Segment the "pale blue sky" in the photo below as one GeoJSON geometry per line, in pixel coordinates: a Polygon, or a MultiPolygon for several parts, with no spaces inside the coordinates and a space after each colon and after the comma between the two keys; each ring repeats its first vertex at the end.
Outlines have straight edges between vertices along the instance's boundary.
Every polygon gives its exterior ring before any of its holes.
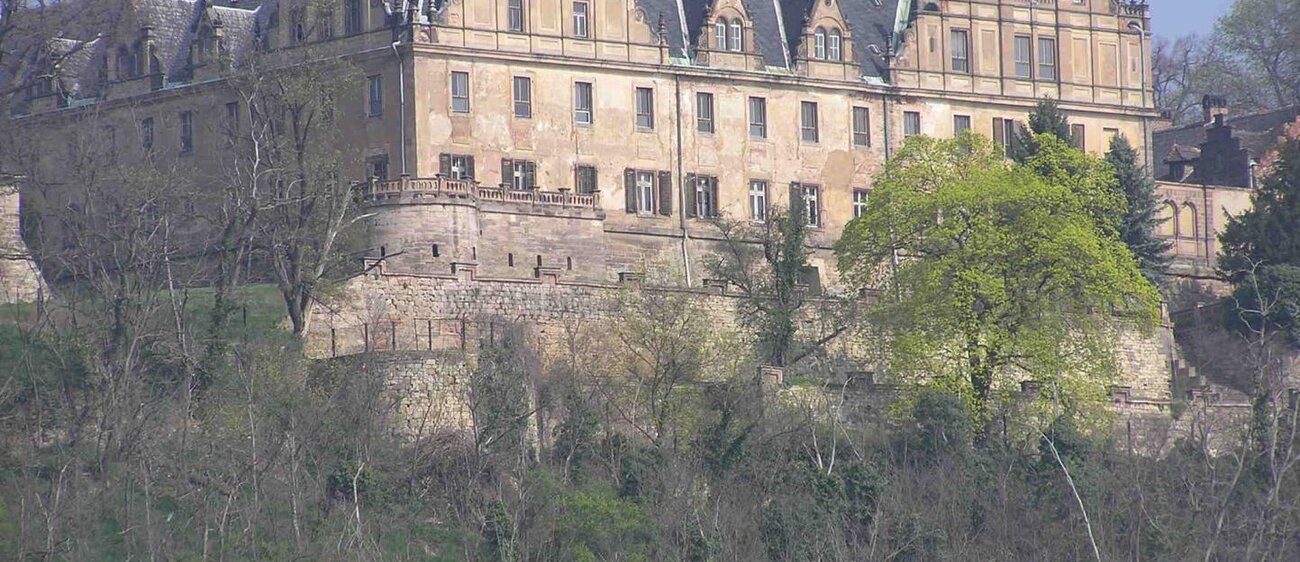
{"type": "Polygon", "coordinates": [[[1218,18],[1226,13],[1232,4],[1232,0],[1149,0],[1152,18],[1152,29],[1156,35],[1171,40],[1177,37],[1191,33],[1208,34],[1213,30],[1214,23],[1218,18]]]}

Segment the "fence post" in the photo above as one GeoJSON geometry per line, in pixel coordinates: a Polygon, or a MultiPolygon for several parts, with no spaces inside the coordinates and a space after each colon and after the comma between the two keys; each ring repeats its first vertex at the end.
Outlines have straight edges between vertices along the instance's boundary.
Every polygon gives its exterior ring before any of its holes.
{"type": "Polygon", "coordinates": [[[390,351],[397,351],[397,346],[396,321],[390,321],[391,328],[390,345],[390,351]]]}

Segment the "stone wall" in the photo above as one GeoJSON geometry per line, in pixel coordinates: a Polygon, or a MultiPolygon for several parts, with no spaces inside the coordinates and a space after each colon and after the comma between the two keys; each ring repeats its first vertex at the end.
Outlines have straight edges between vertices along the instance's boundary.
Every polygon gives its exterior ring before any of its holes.
{"type": "Polygon", "coordinates": [[[44,281],[22,238],[20,222],[20,195],[17,189],[0,183],[0,304],[33,302],[41,298],[44,292],[44,281]]]}
{"type": "Polygon", "coordinates": [[[442,351],[430,352],[406,351],[391,353],[375,353],[350,356],[338,360],[347,376],[376,376],[382,379],[381,405],[389,413],[388,425],[396,434],[408,439],[417,440],[459,433],[473,426],[473,419],[468,400],[469,373],[464,354],[442,351]]]}

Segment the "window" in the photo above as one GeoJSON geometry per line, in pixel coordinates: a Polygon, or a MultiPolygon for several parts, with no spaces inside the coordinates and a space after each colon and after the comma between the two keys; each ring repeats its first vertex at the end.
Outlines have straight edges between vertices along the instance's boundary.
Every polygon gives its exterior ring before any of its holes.
{"type": "Polygon", "coordinates": [[[1074,147],[1080,150],[1086,150],[1086,143],[1085,126],[1082,124],[1071,124],[1071,141],[1074,147]]]}
{"type": "Polygon", "coordinates": [[[593,98],[593,87],[591,83],[587,82],[575,82],[574,87],[575,122],[580,124],[591,125],[594,121],[593,98]]]}
{"type": "Polygon", "coordinates": [[[582,194],[593,194],[598,191],[596,167],[589,165],[578,165],[575,169],[575,185],[577,193],[582,194]]]}
{"type": "Polygon", "coordinates": [[[291,36],[291,42],[296,44],[306,41],[307,33],[305,19],[305,8],[299,6],[291,9],[289,13],[291,36]]]}
{"type": "Polygon", "coordinates": [[[671,174],[667,172],[658,172],[643,170],[625,169],[624,174],[624,185],[626,197],[626,209],[628,213],[647,214],[657,213],[664,216],[670,216],[672,208],[671,174]]]}
{"type": "Polygon", "coordinates": [[[526,160],[518,160],[502,158],[502,184],[513,190],[532,190],[536,188],[536,170],[534,162],[526,160]]]}
{"type": "Polygon", "coordinates": [[[1021,36],[1019,35],[1014,37],[1014,52],[1016,77],[1024,79],[1032,79],[1031,49],[1031,38],[1028,36],[1021,36]]]}
{"type": "Polygon", "coordinates": [[[344,0],[344,34],[351,35],[360,33],[362,29],[362,8],[361,0],[344,0]]]}
{"type": "Polygon", "coordinates": [[[142,119],[140,123],[141,147],[146,152],[152,152],[154,145],[154,122],[152,117],[142,119]]]}
{"type": "Polygon", "coordinates": [[[373,75],[368,77],[368,116],[373,117],[377,117],[382,116],[383,112],[382,83],[382,77],[379,75],[373,75]]]}
{"type": "Polygon", "coordinates": [[[573,5],[573,17],[574,33],[576,37],[583,38],[587,38],[589,33],[588,28],[588,14],[589,4],[585,1],[575,1],[573,5]]]}
{"type": "Polygon", "coordinates": [[[820,206],[820,187],[816,185],[794,183],[792,186],[792,201],[800,205],[797,208],[804,218],[807,226],[814,227],[819,227],[821,223],[820,206]]]}
{"type": "Polygon", "coordinates": [[[508,0],[507,8],[508,30],[514,32],[522,32],[525,30],[524,25],[524,15],[523,0],[508,0]]]}
{"type": "Polygon", "coordinates": [[[442,153],[439,158],[440,175],[446,178],[457,180],[472,180],[475,176],[475,164],[474,157],[469,155],[442,153]]]}
{"type": "Polygon", "coordinates": [[[701,92],[696,94],[696,107],[697,131],[705,133],[715,133],[713,95],[710,93],[705,93],[701,92]]]}
{"type": "Polygon", "coordinates": [[[688,184],[693,184],[692,190],[688,192],[688,196],[694,201],[688,201],[687,210],[690,216],[702,218],[714,218],[718,216],[718,185],[717,178],[712,176],[689,176],[694,181],[688,181],[688,184]]]}
{"type": "Polygon", "coordinates": [[[651,88],[637,87],[635,91],[636,126],[642,129],[654,129],[654,100],[653,91],[651,88]]]}
{"type": "Polygon", "coordinates": [[[767,220],[768,208],[768,182],[759,180],[751,180],[749,183],[749,191],[748,195],[750,216],[751,220],[763,222],[767,220]]]}
{"type": "Polygon", "coordinates": [[[869,196],[869,191],[860,188],[853,190],[853,197],[852,201],[853,209],[853,217],[856,219],[861,217],[866,214],[869,196]]]}
{"type": "Polygon", "coordinates": [[[180,143],[179,148],[181,153],[190,153],[193,149],[193,113],[190,111],[184,111],[179,113],[180,125],[180,143]]]}
{"type": "Polygon", "coordinates": [[[1119,129],[1115,128],[1103,128],[1103,132],[1106,138],[1108,143],[1120,135],[1119,129]]]}
{"type": "Polygon", "coordinates": [[[743,50],[743,41],[742,37],[743,29],[741,20],[737,18],[732,20],[729,25],[730,30],[729,39],[729,49],[732,51],[739,52],[743,50]]]}
{"type": "Polygon", "coordinates": [[[841,54],[842,38],[840,31],[837,29],[831,29],[828,34],[828,40],[827,59],[834,61],[838,61],[842,60],[841,54]]]}
{"type": "Polygon", "coordinates": [[[806,102],[801,102],[801,137],[803,141],[815,143],[819,141],[818,114],[818,108],[815,102],[806,102]]]}
{"type": "Polygon", "coordinates": [[[971,129],[972,127],[972,121],[970,116],[964,115],[954,115],[953,127],[954,131],[954,136],[958,136],[962,133],[971,129]]]}
{"type": "Polygon", "coordinates": [[[513,77],[513,84],[514,116],[520,118],[531,118],[532,114],[531,107],[531,79],[528,77],[513,77]]]}
{"type": "Polygon", "coordinates": [[[1016,141],[1017,122],[1011,119],[993,118],[993,139],[996,145],[1002,148],[1004,153],[1009,156],[1016,141]]]}
{"type": "Polygon", "coordinates": [[[226,129],[228,134],[233,136],[239,132],[240,125],[239,112],[239,102],[228,102],[225,106],[225,112],[226,116],[225,123],[226,129]]]}
{"type": "Polygon", "coordinates": [[[719,18],[715,23],[715,35],[714,46],[715,50],[725,50],[727,47],[728,22],[726,18],[719,18]]]}
{"type": "Polygon", "coordinates": [[[455,113],[468,113],[470,110],[470,93],[469,72],[453,71],[451,74],[451,110],[455,113]]]}
{"type": "Polygon", "coordinates": [[[1056,79],[1056,48],[1055,39],[1049,38],[1038,38],[1038,76],[1040,80],[1052,80],[1056,79]]]}
{"type": "Polygon", "coordinates": [[[970,73],[969,60],[969,36],[967,30],[961,30],[953,29],[950,34],[952,67],[952,72],[965,73],[970,73]]]}
{"type": "Polygon", "coordinates": [[[334,26],[335,18],[333,8],[322,8],[317,17],[318,34],[321,39],[332,39],[334,36],[334,26]]]}
{"type": "Polygon", "coordinates": [[[921,118],[919,112],[911,111],[905,111],[903,115],[904,137],[915,136],[921,134],[921,118]]]}
{"type": "Polygon", "coordinates": [[[819,27],[816,30],[814,34],[814,54],[813,58],[818,59],[826,59],[826,33],[824,29],[819,27]]]}
{"type": "Polygon", "coordinates": [[[380,180],[387,180],[389,176],[388,173],[388,155],[373,156],[367,160],[367,170],[369,178],[380,180]]]}
{"type": "Polygon", "coordinates": [[[749,134],[751,138],[765,139],[767,137],[766,120],[766,102],[765,98],[757,97],[750,97],[748,100],[749,118],[749,134]]]}
{"type": "Polygon", "coordinates": [[[865,107],[852,107],[852,122],[853,144],[856,146],[870,146],[869,119],[869,110],[865,107]]]}

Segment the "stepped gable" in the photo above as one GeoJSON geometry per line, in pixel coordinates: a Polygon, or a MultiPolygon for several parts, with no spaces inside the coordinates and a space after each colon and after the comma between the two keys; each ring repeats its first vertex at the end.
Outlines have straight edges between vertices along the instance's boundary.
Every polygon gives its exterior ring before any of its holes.
{"type": "MultiPolygon", "coordinates": [[[[1231,137],[1240,142],[1240,148],[1245,150],[1249,158],[1258,160],[1274,149],[1284,133],[1285,126],[1300,119],[1300,105],[1276,110],[1224,118],[1223,125],[1231,129],[1231,137]]],[[[1205,122],[1152,133],[1153,154],[1157,160],[1155,174],[1158,180],[1173,181],[1195,181],[1195,174],[1190,178],[1177,178],[1171,176],[1168,164],[1180,162],[1196,163],[1202,152],[1201,148],[1209,139],[1208,132],[1215,124],[1207,118],[1205,122]]]]}

